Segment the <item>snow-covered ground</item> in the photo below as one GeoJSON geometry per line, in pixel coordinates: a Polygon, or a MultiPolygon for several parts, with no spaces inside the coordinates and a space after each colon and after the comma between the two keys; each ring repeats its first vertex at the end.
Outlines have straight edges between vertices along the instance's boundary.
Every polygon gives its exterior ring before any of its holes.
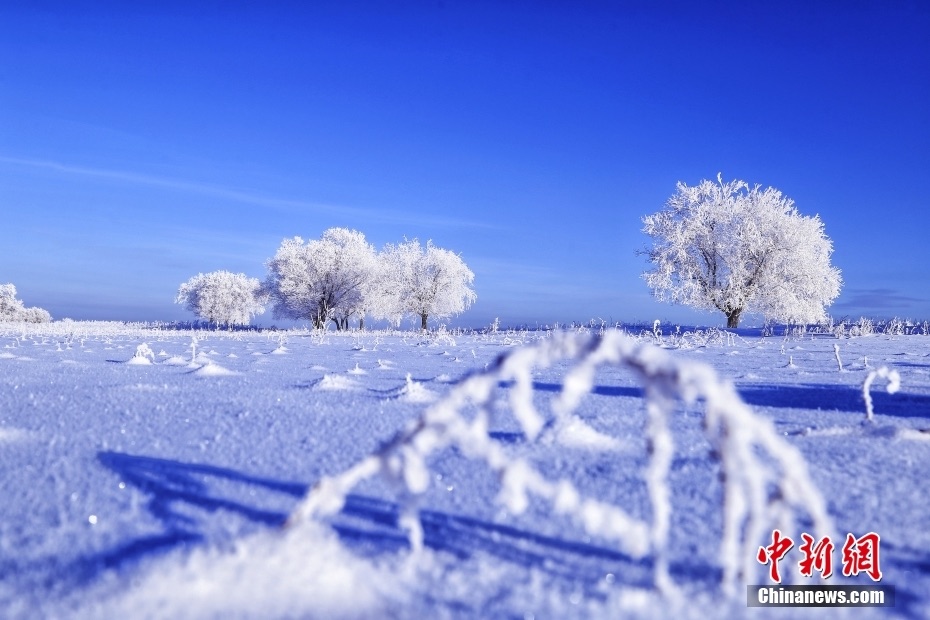
{"type": "MultiPolygon", "coordinates": [[[[502,490],[500,477],[461,446],[439,449],[428,458],[428,489],[417,499],[425,548],[413,553],[399,521],[411,498],[408,488],[375,476],[349,489],[342,510],[330,518],[291,518],[310,487],[361,462],[474,373],[493,367],[498,356],[553,338],[545,331],[422,337],[404,333],[198,332],[194,351],[191,332],[145,330],[117,324],[56,323],[43,326],[0,326],[0,617],[161,618],[244,617],[689,617],[814,615],[818,610],[747,610],[744,592],[728,600],[722,593],[721,539],[724,526],[721,464],[704,435],[702,402],[677,405],[670,424],[675,445],[668,479],[671,499],[668,558],[673,589],[661,594],[653,584],[654,554],[637,559],[611,539],[591,534],[548,502],[532,498],[523,514],[513,514],[496,501],[502,490]]],[[[762,337],[747,331],[730,336],[717,332],[660,339],[674,363],[702,362],[733,383],[755,414],[773,423],[779,437],[802,453],[838,534],[879,533],[882,583],[897,587],[896,609],[829,610],[854,616],[930,617],[930,336],[872,336],[840,340],[822,335],[762,337]],[[881,377],[873,385],[874,421],[866,425],[861,386],[870,371],[883,365],[900,373],[901,391],[888,395],[881,377]],[[845,370],[837,369],[836,344],[845,370]]],[[[532,441],[507,402],[511,381],[496,386],[486,434],[509,462],[523,461],[548,480],[566,482],[581,495],[621,508],[642,523],[652,523],[647,420],[641,381],[628,369],[605,365],[567,424],[558,424],[549,401],[558,396],[572,360],[533,371],[533,399],[546,424],[532,441]]],[[[869,578],[840,576],[840,539],[829,584],[872,583],[869,578]]],[[[797,580],[797,546],[780,564],[787,581],[797,580]]],[[[759,564],[749,583],[765,583],[766,568],[759,564]]]]}

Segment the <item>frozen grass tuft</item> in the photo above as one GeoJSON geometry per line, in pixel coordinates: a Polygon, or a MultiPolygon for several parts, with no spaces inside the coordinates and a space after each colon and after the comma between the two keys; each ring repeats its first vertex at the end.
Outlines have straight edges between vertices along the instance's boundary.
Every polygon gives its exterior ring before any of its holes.
{"type": "Polygon", "coordinates": [[[155,354],[146,342],[138,345],[132,358],[126,362],[127,364],[138,365],[151,365],[155,360],[155,354]]]}
{"type": "Polygon", "coordinates": [[[390,398],[412,403],[428,403],[436,400],[437,395],[422,384],[413,380],[411,374],[407,372],[405,385],[392,392],[390,398]]]}
{"type": "Polygon", "coordinates": [[[862,387],[862,393],[866,409],[866,420],[870,422],[873,421],[873,403],[870,392],[871,385],[876,378],[882,378],[887,380],[886,390],[888,394],[895,394],[900,388],[900,376],[898,372],[885,366],[883,366],[875,370],[871,370],[864,381],[862,387]]]}

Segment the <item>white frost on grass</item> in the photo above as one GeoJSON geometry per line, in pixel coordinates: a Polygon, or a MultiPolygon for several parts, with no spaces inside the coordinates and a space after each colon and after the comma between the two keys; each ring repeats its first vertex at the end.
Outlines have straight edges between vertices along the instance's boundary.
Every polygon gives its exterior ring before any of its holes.
{"type": "Polygon", "coordinates": [[[883,366],[875,370],[871,370],[864,381],[862,387],[862,393],[866,408],[866,418],[869,422],[873,420],[873,404],[870,392],[871,385],[876,378],[882,378],[887,380],[886,390],[888,394],[895,394],[900,388],[900,375],[896,370],[883,366]]]}
{"type": "Polygon", "coordinates": [[[368,374],[366,370],[360,368],[357,362],[356,363],[355,368],[347,370],[347,373],[355,375],[364,375],[368,374]]]}
{"type": "Polygon", "coordinates": [[[131,588],[89,605],[75,615],[82,617],[105,618],[153,617],[168,618],[370,618],[377,617],[388,601],[399,599],[397,579],[387,570],[353,555],[342,547],[335,534],[318,524],[307,524],[300,528],[281,531],[264,531],[235,542],[232,548],[201,547],[174,562],[155,562],[134,579],[131,588]]]}
{"type": "MultiPolygon", "coordinates": [[[[611,331],[601,336],[561,332],[535,346],[515,350],[485,370],[471,375],[376,451],[335,477],[323,477],[291,514],[290,524],[337,513],[343,506],[348,493],[361,481],[379,474],[414,497],[426,491],[430,477],[427,457],[443,448],[456,447],[465,457],[485,463],[502,481],[497,501],[515,515],[527,509],[531,494],[552,505],[553,509],[574,519],[588,534],[615,541],[622,551],[637,559],[652,554],[655,586],[666,593],[674,590],[668,567],[668,537],[673,503],[667,478],[676,449],[669,421],[676,401],[704,404],[704,432],[719,462],[724,481],[722,515],[724,525],[720,559],[724,589],[730,597],[739,593],[738,584],[751,582],[759,568],[754,552],[774,526],[792,532],[797,525],[796,516],[808,517],[817,536],[835,535],[824,500],[810,478],[802,452],[779,436],[770,420],[755,415],[741,400],[732,384],[721,381],[708,365],[678,361],[660,349],[611,331]],[[495,389],[503,382],[510,383],[510,408],[528,439],[536,439],[544,420],[533,405],[533,369],[549,367],[561,360],[574,361],[552,406],[558,424],[568,422],[583,397],[592,390],[595,372],[601,365],[623,366],[638,376],[644,387],[647,415],[646,433],[650,457],[644,476],[652,506],[651,522],[641,521],[616,505],[586,497],[568,480],[551,481],[524,460],[510,457],[502,445],[488,434],[495,389]],[[462,415],[464,409],[478,409],[472,420],[462,415]]],[[[423,546],[423,531],[413,500],[408,500],[399,519],[415,551],[423,546]]]]}
{"type": "Polygon", "coordinates": [[[132,358],[125,363],[133,365],[151,365],[155,359],[155,355],[154,353],[147,343],[143,343],[138,345],[132,358]]]}
{"type": "Polygon", "coordinates": [[[6,352],[0,352],[0,359],[15,359],[17,356],[13,354],[6,352]]]}
{"type": "Polygon", "coordinates": [[[411,374],[407,372],[405,385],[395,390],[390,393],[390,398],[412,403],[426,403],[433,402],[438,395],[424,386],[423,384],[413,380],[411,374]]]}

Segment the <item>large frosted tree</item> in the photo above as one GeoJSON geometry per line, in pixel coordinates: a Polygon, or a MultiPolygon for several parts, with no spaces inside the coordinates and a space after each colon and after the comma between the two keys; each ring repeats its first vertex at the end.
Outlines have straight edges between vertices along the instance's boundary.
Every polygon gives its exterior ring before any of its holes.
{"type": "Polygon", "coordinates": [[[416,239],[395,245],[388,244],[381,253],[383,301],[380,309],[385,318],[396,320],[403,316],[414,316],[420,319],[422,329],[427,329],[427,318],[444,318],[461,313],[476,300],[476,293],[471,287],[475,276],[457,253],[434,246],[429,240],[424,248],[416,239]]]}
{"type": "Polygon", "coordinates": [[[217,271],[205,274],[200,273],[181,285],[175,300],[202,319],[227,327],[248,324],[254,316],[264,313],[267,295],[262,292],[259,280],[255,278],[250,278],[244,274],[225,271],[217,271]]]}
{"type": "Polygon", "coordinates": [[[767,319],[789,322],[815,322],[825,318],[825,308],[838,296],[842,281],[839,270],[831,265],[832,245],[818,216],[803,216],[796,209],[793,201],[774,188],[751,187],[743,181],[724,182],[719,174],[716,183],[706,180],[693,187],[680,182],[663,210],[643,218],[644,232],[652,238],[653,246],[644,250],[653,268],[642,275],[658,299],[724,313],[729,328],[737,327],[743,313],[760,313],[767,319]]]}
{"type": "Polygon", "coordinates": [[[347,328],[349,319],[354,315],[361,318],[368,309],[372,278],[375,272],[376,254],[361,232],[344,228],[330,228],[324,232],[320,239],[304,242],[300,236],[284,240],[273,258],[268,261],[269,274],[264,286],[274,302],[275,317],[310,320],[316,328],[322,328],[331,320],[339,330],[347,328]]]}

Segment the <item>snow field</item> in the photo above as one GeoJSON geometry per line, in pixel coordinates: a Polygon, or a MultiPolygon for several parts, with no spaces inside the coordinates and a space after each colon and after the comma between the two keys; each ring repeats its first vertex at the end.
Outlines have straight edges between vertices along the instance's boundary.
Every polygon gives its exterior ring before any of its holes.
{"type": "MultiPolygon", "coordinates": [[[[672,595],[655,587],[655,548],[638,559],[601,532],[587,530],[543,498],[529,494],[522,515],[500,504],[501,478],[463,448],[431,451],[411,479],[369,478],[346,492],[341,510],[326,519],[306,519],[282,529],[310,487],[325,477],[333,478],[389,446],[389,440],[464,386],[463,378],[494,368],[497,355],[515,351],[504,339],[543,344],[554,339],[542,333],[455,336],[455,343],[432,343],[410,335],[289,333],[282,345],[279,334],[200,332],[192,366],[191,333],[73,324],[88,331],[70,336],[56,324],[0,331],[0,458],[5,470],[0,518],[0,611],[4,616],[159,617],[366,617],[383,612],[397,616],[651,616],[659,606],[671,616],[744,615],[745,603],[724,598],[721,544],[725,532],[720,462],[703,429],[706,401],[675,406],[667,417],[674,450],[668,464],[667,566],[672,595]],[[409,506],[417,507],[424,548],[409,551],[409,506]],[[142,343],[159,353],[149,365],[128,364],[142,343]],[[203,376],[197,372],[215,366],[236,374],[203,376]],[[428,400],[405,397],[419,389],[429,391],[428,400]]],[[[925,525],[930,457],[930,339],[921,336],[787,339],[744,336],[710,344],[660,338],[674,364],[700,360],[734,383],[742,397],[804,460],[837,532],[880,532],[886,582],[899,589],[899,616],[923,617],[928,609],[930,536],[925,525]],[[878,379],[871,389],[875,420],[866,425],[862,386],[870,370],[883,366],[899,371],[901,390],[889,395],[878,379]],[[839,372],[832,344],[839,344],[845,372],[839,372]]],[[[634,521],[654,527],[655,488],[650,489],[649,423],[640,381],[628,367],[600,366],[572,412],[559,417],[552,405],[575,362],[556,360],[531,372],[529,399],[543,423],[532,441],[534,424],[514,414],[513,386],[496,380],[489,397],[486,433],[506,463],[522,462],[555,485],[562,508],[574,503],[565,481],[581,496],[622,508],[634,521]]],[[[458,411],[473,426],[481,408],[470,405],[458,411]]],[[[798,528],[812,527],[801,513],[798,528]]]]}

